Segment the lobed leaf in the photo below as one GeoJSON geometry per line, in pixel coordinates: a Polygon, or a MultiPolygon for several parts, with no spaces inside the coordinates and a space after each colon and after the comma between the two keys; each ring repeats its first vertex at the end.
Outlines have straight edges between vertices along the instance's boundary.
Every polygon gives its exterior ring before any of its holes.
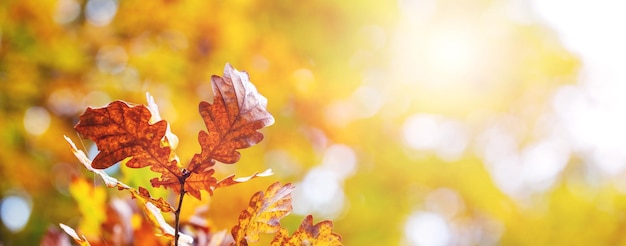
{"type": "Polygon", "coordinates": [[[162,198],[157,199],[153,198],[145,188],[141,187],[137,190],[123,183],[112,177],[111,177],[102,170],[94,169],[91,165],[91,161],[82,150],[78,150],[74,144],[69,137],[65,136],[64,137],[69,144],[74,154],[80,162],[84,165],[86,169],[98,175],[102,178],[105,183],[107,187],[111,188],[115,187],[119,190],[128,190],[134,198],[141,199],[142,203],[151,202],[160,209],[164,212],[170,212],[174,211],[171,205],[162,198]]]}
{"type": "Polygon", "coordinates": [[[89,108],[81,115],[78,124],[74,127],[81,135],[93,140],[100,151],[90,165],[96,169],[103,169],[125,159],[130,158],[126,163],[127,167],[136,168],[149,167],[152,171],[160,173],[165,177],[174,176],[179,177],[183,174],[176,164],[176,159],[170,160],[171,148],[163,145],[162,140],[168,141],[164,137],[167,130],[167,123],[162,120],[150,125],[151,113],[146,106],[131,106],[121,101],[115,101],[102,108],[89,108]]]}
{"type": "Polygon", "coordinates": [[[166,201],[161,197],[157,199],[153,198],[150,194],[148,190],[142,187],[139,187],[138,190],[133,189],[129,189],[133,197],[134,198],[139,199],[143,204],[147,204],[148,202],[152,204],[158,208],[163,212],[172,212],[176,210],[166,201]]]}
{"type": "Polygon", "coordinates": [[[249,80],[247,72],[240,72],[233,68],[230,64],[226,64],[223,77],[213,75],[211,79],[214,96],[213,103],[203,102],[199,103],[199,111],[209,132],[200,131],[198,139],[202,148],[201,153],[194,156],[188,168],[192,172],[201,172],[214,165],[215,161],[230,164],[237,162],[240,158],[240,154],[237,149],[247,148],[263,140],[263,134],[257,131],[262,128],[274,124],[274,118],[266,109],[268,100],[260,94],[249,80]]]}
{"type": "MultiPolygon", "coordinates": [[[[208,190],[211,194],[217,182],[216,178],[213,175],[215,171],[214,169],[208,169],[203,172],[199,173],[189,173],[189,176],[185,180],[184,187],[185,191],[191,195],[201,201],[201,195],[200,190],[208,190]]],[[[150,180],[152,185],[155,187],[163,186],[165,187],[169,187],[175,191],[176,193],[180,193],[180,182],[178,178],[172,175],[165,175],[160,178],[154,178],[150,180]]]]}
{"type": "Polygon", "coordinates": [[[332,232],[333,223],[330,221],[322,221],[313,226],[313,217],[309,214],[303,221],[299,228],[297,229],[291,237],[288,236],[288,232],[283,228],[276,234],[271,244],[272,246],[291,245],[289,246],[312,245],[319,245],[338,246],[342,245],[341,240],[341,236],[332,232]]]}
{"type": "Polygon", "coordinates": [[[215,187],[217,181],[215,177],[213,177],[214,169],[209,170],[201,173],[192,173],[186,181],[184,186],[186,191],[191,195],[201,201],[201,195],[200,190],[207,190],[212,194],[213,188],[211,187],[215,187]]]}
{"type": "Polygon", "coordinates": [[[291,193],[295,187],[289,183],[282,186],[278,181],[270,186],[265,192],[260,191],[254,194],[250,200],[248,208],[240,213],[238,225],[235,226],[230,230],[236,245],[247,245],[248,242],[255,242],[260,239],[259,233],[275,233],[280,230],[280,225],[279,221],[292,211],[291,198],[291,193]]]}

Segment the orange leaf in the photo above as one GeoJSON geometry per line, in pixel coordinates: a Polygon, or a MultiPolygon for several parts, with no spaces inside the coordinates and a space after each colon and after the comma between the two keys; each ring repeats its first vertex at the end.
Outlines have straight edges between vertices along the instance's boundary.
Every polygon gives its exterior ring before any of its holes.
{"type": "Polygon", "coordinates": [[[250,81],[247,73],[238,71],[227,63],[224,70],[224,77],[215,76],[211,78],[214,99],[213,103],[203,102],[199,103],[199,110],[209,133],[201,131],[198,138],[202,149],[201,153],[195,155],[187,170],[193,172],[201,172],[214,165],[215,160],[229,164],[237,162],[241,155],[235,150],[249,147],[261,141],[264,135],[256,131],[274,123],[274,117],[266,110],[267,104],[267,99],[261,95],[250,81]]]}
{"type": "Polygon", "coordinates": [[[133,198],[139,198],[144,204],[148,202],[152,203],[152,204],[158,208],[163,212],[173,212],[174,210],[170,204],[161,197],[158,199],[153,198],[150,194],[148,190],[142,187],[138,187],[138,191],[131,189],[131,193],[133,196],[133,198]]]}
{"type": "Polygon", "coordinates": [[[115,101],[102,108],[89,108],[80,117],[80,122],[74,127],[81,135],[93,140],[100,151],[91,164],[93,168],[103,169],[127,158],[132,158],[125,164],[132,168],[140,168],[149,166],[152,171],[161,173],[163,177],[182,176],[182,171],[176,166],[176,160],[170,160],[171,148],[167,146],[162,147],[162,141],[167,129],[167,123],[162,120],[150,125],[151,113],[145,106],[130,106],[126,103],[121,101],[115,101]]]}
{"type": "Polygon", "coordinates": [[[116,187],[120,190],[128,190],[134,198],[140,199],[143,203],[150,202],[154,204],[164,212],[170,212],[174,211],[170,204],[162,198],[157,199],[153,198],[145,188],[139,186],[139,190],[136,190],[112,177],[111,177],[102,170],[92,168],[91,163],[92,163],[82,150],[78,150],[73,142],[67,136],[63,136],[69,144],[74,154],[80,162],[84,165],[86,169],[98,175],[102,178],[105,183],[107,187],[111,188],[116,187]]]}
{"type": "Polygon", "coordinates": [[[276,234],[271,244],[272,246],[289,245],[297,246],[302,245],[324,245],[335,246],[342,245],[341,240],[341,236],[332,232],[333,223],[329,220],[320,222],[315,225],[312,224],[313,219],[311,215],[308,215],[303,221],[301,225],[294,233],[291,237],[289,237],[287,231],[283,228],[276,234]]]}
{"type": "MultiPolygon", "coordinates": [[[[207,190],[212,194],[214,188],[217,182],[216,178],[212,176],[216,170],[213,169],[208,169],[203,172],[199,173],[188,173],[189,176],[185,179],[184,187],[186,192],[201,201],[201,195],[200,190],[207,190]]],[[[171,175],[164,175],[160,178],[154,178],[150,180],[153,187],[157,187],[161,186],[168,187],[175,191],[176,193],[180,193],[180,185],[178,177],[171,175]]]]}
{"type": "Polygon", "coordinates": [[[180,193],[180,182],[179,178],[181,177],[175,175],[171,173],[163,173],[160,177],[156,178],[152,178],[150,181],[152,186],[156,188],[160,186],[162,186],[166,188],[170,188],[176,192],[176,193],[180,193]]]}
{"type": "Polygon", "coordinates": [[[280,230],[280,225],[279,221],[292,211],[291,198],[291,192],[295,189],[293,185],[289,183],[282,186],[277,182],[269,186],[265,193],[261,191],[254,194],[250,200],[248,208],[240,213],[238,225],[234,226],[231,231],[236,245],[247,245],[248,242],[258,242],[260,233],[275,233],[280,230]]]}
{"type": "Polygon", "coordinates": [[[192,173],[186,181],[185,184],[185,189],[189,194],[193,196],[199,200],[201,200],[201,195],[200,190],[207,190],[212,194],[213,188],[211,187],[215,187],[217,181],[215,177],[213,177],[214,169],[209,170],[201,173],[192,173]]]}

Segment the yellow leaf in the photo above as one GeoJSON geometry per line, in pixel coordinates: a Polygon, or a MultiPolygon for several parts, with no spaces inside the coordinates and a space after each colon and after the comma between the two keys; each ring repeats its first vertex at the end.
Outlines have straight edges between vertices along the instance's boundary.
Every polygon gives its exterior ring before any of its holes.
{"type": "Polygon", "coordinates": [[[247,245],[248,242],[255,242],[260,239],[259,233],[275,233],[280,230],[280,225],[279,220],[288,214],[292,211],[291,198],[291,193],[294,187],[290,182],[282,186],[278,181],[269,187],[265,192],[260,191],[253,195],[247,209],[241,212],[238,225],[234,226],[231,231],[232,235],[235,240],[236,245],[247,245]]]}
{"type": "Polygon", "coordinates": [[[69,189],[72,196],[77,202],[78,208],[82,216],[82,219],[78,228],[83,233],[89,237],[93,236],[98,237],[100,233],[101,224],[105,221],[106,217],[106,208],[105,210],[106,195],[105,191],[102,189],[94,187],[88,182],[83,179],[76,179],[72,181],[69,189]]]}
{"type": "Polygon", "coordinates": [[[315,225],[312,224],[313,219],[311,215],[308,215],[303,221],[301,225],[294,233],[291,237],[288,237],[287,231],[283,228],[276,234],[274,239],[271,244],[272,246],[289,245],[297,246],[302,245],[331,246],[337,246],[342,245],[341,240],[341,236],[332,232],[333,223],[330,221],[324,221],[320,222],[315,225]]]}

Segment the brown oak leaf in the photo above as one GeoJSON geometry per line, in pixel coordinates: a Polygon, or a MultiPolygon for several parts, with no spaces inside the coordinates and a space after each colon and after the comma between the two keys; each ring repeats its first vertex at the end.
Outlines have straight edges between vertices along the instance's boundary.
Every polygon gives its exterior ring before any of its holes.
{"type": "Polygon", "coordinates": [[[210,169],[201,173],[192,173],[186,181],[184,186],[186,191],[191,195],[195,197],[199,200],[201,200],[200,190],[207,190],[212,194],[212,187],[214,187],[217,182],[216,178],[213,177],[214,169],[210,169]]]}
{"type": "Polygon", "coordinates": [[[80,120],[75,128],[81,135],[93,140],[100,151],[91,164],[93,168],[100,169],[107,168],[120,161],[130,158],[126,163],[127,167],[136,168],[149,167],[152,171],[160,173],[164,179],[172,176],[181,177],[183,172],[177,167],[177,160],[171,160],[171,148],[163,144],[163,140],[168,141],[164,138],[167,128],[167,123],[162,120],[150,125],[151,114],[148,108],[142,105],[132,106],[122,101],[115,101],[101,108],[89,108],[80,116],[80,120]]]}
{"type": "MultiPolygon", "coordinates": [[[[217,182],[216,178],[213,175],[215,171],[214,169],[208,169],[203,172],[199,173],[188,173],[189,176],[185,179],[184,187],[185,191],[191,195],[201,201],[201,190],[206,190],[212,194],[217,182]]],[[[172,175],[164,175],[160,178],[154,178],[150,180],[153,187],[157,187],[162,186],[170,188],[177,193],[181,193],[180,186],[180,182],[178,178],[172,175]]]]}
{"type": "Polygon", "coordinates": [[[83,151],[77,149],[75,144],[67,136],[63,136],[69,144],[72,151],[79,161],[84,165],[86,169],[100,176],[105,183],[107,187],[112,188],[116,188],[119,190],[128,190],[131,194],[133,198],[139,199],[142,203],[151,202],[156,206],[161,209],[162,212],[173,212],[174,210],[170,204],[162,198],[157,199],[152,197],[146,189],[140,186],[137,190],[121,182],[105,173],[103,170],[94,169],[91,165],[92,163],[83,151]]]}
{"type": "Polygon", "coordinates": [[[248,208],[240,213],[238,225],[234,226],[231,230],[235,245],[246,245],[250,242],[255,242],[260,239],[259,233],[275,233],[281,229],[279,221],[284,217],[289,214],[292,209],[291,200],[291,193],[295,188],[290,182],[282,186],[278,181],[270,186],[265,192],[260,191],[254,194],[250,200],[248,208]]]}
{"type": "Polygon", "coordinates": [[[166,201],[161,197],[157,199],[153,198],[150,194],[148,190],[140,186],[137,190],[131,189],[131,193],[133,196],[133,198],[137,198],[141,200],[144,204],[148,202],[150,202],[155,206],[161,210],[163,212],[174,212],[174,208],[166,201]]]}
{"type": "Polygon", "coordinates": [[[230,64],[226,64],[223,77],[214,75],[211,79],[214,96],[213,103],[203,102],[199,103],[199,110],[207,128],[208,132],[200,131],[198,138],[202,149],[200,154],[194,156],[188,168],[192,172],[202,172],[214,165],[215,161],[230,164],[237,162],[240,158],[240,154],[235,150],[249,147],[263,140],[263,134],[257,131],[262,128],[274,124],[274,117],[266,110],[267,104],[267,99],[261,95],[250,81],[247,73],[237,71],[230,64]]]}
{"type": "Polygon", "coordinates": [[[293,235],[289,238],[287,230],[283,228],[275,235],[274,239],[271,243],[272,246],[276,246],[287,245],[291,246],[312,245],[319,245],[338,246],[342,245],[341,240],[341,236],[331,231],[334,224],[330,221],[323,221],[313,225],[313,217],[309,214],[303,221],[299,228],[295,231],[293,235]]]}

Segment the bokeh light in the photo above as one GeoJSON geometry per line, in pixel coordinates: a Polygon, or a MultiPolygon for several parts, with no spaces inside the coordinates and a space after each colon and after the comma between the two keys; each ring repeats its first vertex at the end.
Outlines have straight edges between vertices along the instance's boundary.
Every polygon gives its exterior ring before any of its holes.
{"type": "Polygon", "coordinates": [[[117,6],[118,4],[116,0],[88,0],[85,9],[85,13],[87,18],[90,23],[96,26],[104,26],[109,24],[114,18],[117,11],[117,6]]]}
{"type": "MultiPolygon", "coordinates": [[[[197,133],[206,129],[198,113],[199,100],[212,101],[211,75],[221,73],[226,62],[248,73],[259,92],[268,98],[268,109],[276,119],[276,124],[262,131],[265,139],[256,147],[241,151],[242,159],[235,165],[217,164],[216,178],[246,175],[271,168],[276,175],[253,180],[207,200],[185,203],[186,217],[210,226],[210,232],[229,230],[251,195],[275,181],[295,183],[292,218],[283,223],[292,231],[306,215],[313,214],[315,222],[332,218],[346,245],[520,245],[623,245],[623,212],[626,208],[626,69],[625,4],[618,1],[512,0],[477,1],[443,0],[260,2],[246,1],[159,1],[77,0],[23,1],[0,3],[0,12],[4,14],[0,34],[0,171],[1,214],[0,245],[35,245],[59,223],[65,222],[97,244],[115,244],[103,240],[109,235],[133,236],[128,225],[138,226],[142,217],[124,196],[111,196],[93,176],[86,176],[61,137],[67,135],[92,158],[98,153],[96,145],[76,134],[73,127],[86,107],[101,107],[117,99],[136,104],[146,103],[146,91],[151,93],[150,101],[178,138],[177,156],[183,166],[199,151],[197,133]],[[91,211],[97,219],[85,220],[86,203],[96,201],[71,192],[84,177],[83,190],[94,190],[103,209],[91,211]],[[111,224],[98,227],[106,217],[111,224]],[[123,222],[110,219],[122,215],[123,222]]],[[[155,173],[114,165],[105,171],[129,184],[150,188],[151,194],[177,203],[170,190],[151,189],[149,181],[155,173]]]]}
{"type": "Polygon", "coordinates": [[[428,212],[417,212],[408,218],[405,229],[405,233],[410,244],[411,245],[422,245],[443,246],[448,245],[451,241],[450,229],[444,219],[440,216],[434,213],[428,212]]]}
{"type": "Polygon", "coordinates": [[[41,107],[32,107],[27,109],[24,115],[24,127],[28,133],[32,134],[37,136],[42,134],[47,131],[50,125],[51,118],[50,115],[46,109],[41,107]]]}
{"type": "Polygon", "coordinates": [[[344,196],[343,182],[355,172],[357,165],[356,153],[348,146],[340,144],[334,144],[327,148],[323,156],[322,163],[308,172],[301,183],[297,185],[303,188],[299,191],[294,192],[294,213],[305,215],[307,214],[316,213],[329,219],[334,218],[340,214],[344,207],[344,196]]]}
{"type": "Polygon", "coordinates": [[[30,203],[29,198],[19,195],[9,195],[2,198],[0,202],[0,217],[4,226],[14,233],[20,232],[26,225],[31,215],[32,206],[30,203]]]}

